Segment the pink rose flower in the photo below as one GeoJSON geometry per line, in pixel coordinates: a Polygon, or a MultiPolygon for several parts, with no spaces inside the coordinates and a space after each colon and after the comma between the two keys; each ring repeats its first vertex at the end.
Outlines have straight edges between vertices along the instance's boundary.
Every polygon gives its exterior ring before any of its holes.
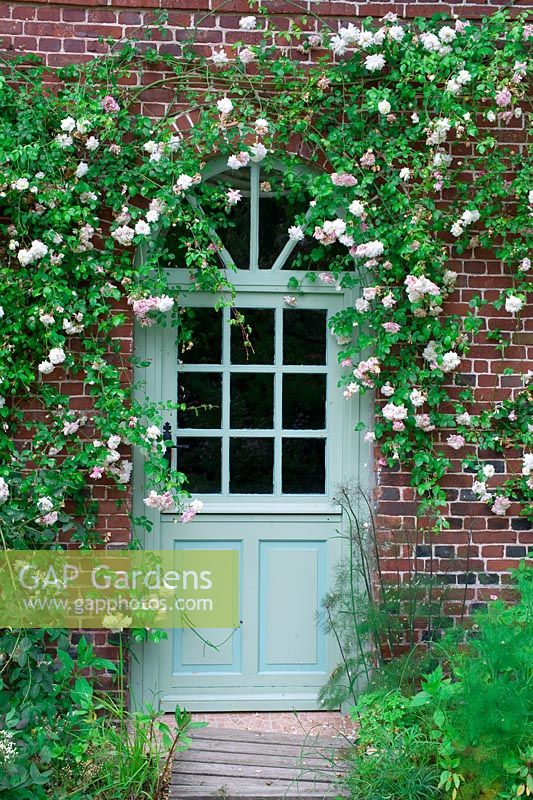
{"type": "Polygon", "coordinates": [[[101,104],[102,108],[106,113],[110,113],[115,112],[120,110],[120,106],[113,96],[107,95],[102,99],[101,104]]]}

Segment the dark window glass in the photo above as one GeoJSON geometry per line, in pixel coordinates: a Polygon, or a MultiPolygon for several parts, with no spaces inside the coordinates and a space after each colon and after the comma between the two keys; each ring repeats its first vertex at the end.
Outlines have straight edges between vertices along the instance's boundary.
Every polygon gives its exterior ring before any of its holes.
{"type": "Polygon", "coordinates": [[[279,171],[262,166],[260,178],[259,227],[259,257],[258,261],[260,269],[270,269],[278,257],[288,241],[288,228],[296,223],[296,218],[300,219],[308,211],[310,198],[304,186],[300,187],[297,200],[294,194],[290,200],[285,192],[284,177],[279,171]]]}
{"type": "Polygon", "coordinates": [[[286,374],[283,377],[283,418],[282,426],[286,429],[312,429],[319,430],[325,428],[326,391],[326,375],[310,374],[312,375],[286,374]]]}
{"type": "Polygon", "coordinates": [[[230,443],[230,494],[272,494],[273,488],[274,439],[252,438],[231,438],[230,443]]]}
{"type": "Polygon", "coordinates": [[[178,428],[221,428],[222,378],[221,374],[201,373],[179,373],[178,378],[178,398],[180,403],[186,403],[186,410],[178,410],[178,428]]]}
{"type": "Polygon", "coordinates": [[[284,438],[282,442],[282,493],[287,494],[325,494],[325,439],[292,439],[284,438]]]}
{"type": "Polygon", "coordinates": [[[249,269],[250,247],[250,169],[242,169],[237,171],[224,172],[214,176],[212,180],[219,189],[227,190],[231,189],[241,191],[241,200],[234,205],[228,207],[226,213],[220,216],[216,225],[216,231],[221,240],[238,269],[249,269]]]}
{"type": "Polygon", "coordinates": [[[234,321],[231,327],[231,363],[236,364],[274,364],[274,309],[239,309],[238,312],[243,315],[244,319],[242,323],[234,321]]]}
{"type": "Polygon", "coordinates": [[[288,228],[294,224],[295,214],[290,208],[283,197],[269,196],[271,197],[261,197],[259,205],[259,269],[270,269],[283,249],[288,240],[288,228]]]}
{"type": "Polygon", "coordinates": [[[191,493],[221,493],[221,467],[222,463],[220,438],[206,438],[193,437],[178,439],[177,450],[177,469],[187,475],[188,481],[187,487],[191,493]]]}
{"type": "Polygon", "coordinates": [[[186,313],[181,319],[181,337],[186,339],[180,343],[179,360],[187,364],[220,364],[222,357],[222,316],[221,312],[211,308],[189,308],[186,313]]]}
{"type": "Polygon", "coordinates": [[[190,266],[187,263],[187,257],[190,252],[194,250],[194,235],[188,226],[185,222],[179,222],[171,225],[167,233],[165,244],[169,252],[168,257],[168,266],[173,268],[186,269],[190,266]]]}
{"type": "Polygon", "coordinates": [[[326,361],[326,330],[327,312],[323,310],[311,310],[285,309],[283,313],[283,363],[294,365],[324,365],[326,361]]]}
{"type": "Polygon", "coordinates": [[[274,375],[251,373],[241,374],[232,374],[230,384],[230,428],[268,429],[273,427],[274,385],[274,375]]]}

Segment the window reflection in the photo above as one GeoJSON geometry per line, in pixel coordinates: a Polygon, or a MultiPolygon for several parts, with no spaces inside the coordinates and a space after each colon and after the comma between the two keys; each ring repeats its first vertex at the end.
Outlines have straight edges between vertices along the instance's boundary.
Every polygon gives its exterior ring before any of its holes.
{"type": "Polygon", "coordinates": [[[231,428],[269,429],[273,427],[274,407],[274,376],[270,374],[245,373],[241,374],[232,374],[230,384],[230,424],[231,428]]]}
{"type": "Polygon", "coordinates": [[[319,430],[325,428],[326,397],[326,374],[301,375],[297,374],[284,374],[283,379],[283,396],[282,425],[284,429],[312,429],[319,430]]]}
{"type": "Polygon", "coordinates": [[[325,439],[292,439],[284,438],[282,442],[282,493],[287,494],[325,494],[325,439]]]}
{"type": "Polygon", "coordinates": [[[178,438],[177,447],[177,468],[188,477],[188,488],[191,493],[221,493],[221,481],[222,451],[220,438],[196,437],[186,438],[178,438]]]}
{"type": "Polygon", "coordinates": [[[230,443],[230,494],[273,494],[274,441],[270,438],[231,438],[230,443]]]}
{"type": "Polygon", "coordinates": [[[238,310],[244,317],[244,324],[231,324],[231,364],[273,364],[274,360],[274,309],[240,309],[238,310]]]}
{"type": "Polygon", "coordinates": [[[178,377],[178,401],[187,405],[187,409],[178,409],[178,428],[220,428],[222,417],[222,378],[221,374],[199,373],[180,373],[178,377]]]}
{"type": "Polygon", "coordinates": [[[326,330],[327,312],[323,310],[311,310],[285,309],[283,313],[283,363],[290,365],[326,365],[326,330]]]}

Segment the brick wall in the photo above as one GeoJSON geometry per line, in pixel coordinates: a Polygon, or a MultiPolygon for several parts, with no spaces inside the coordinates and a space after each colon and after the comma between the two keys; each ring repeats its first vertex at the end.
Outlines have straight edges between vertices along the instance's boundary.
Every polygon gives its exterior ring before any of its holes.
{"type": "MultiPolygon", "coordinates": [[[[454,466],[445,481],[449,503],[447,511],[450,529],[431,542],[424,536],[408,474],[383,468],[378,471],[378,525],[383,546],[384,570],[393,578],[398,572],[408,575],[411,569],[429,569],[441,576],[448,588],[445,611],[450,617],[461,613],[463,599],[473,608],[483,603],[508,582],[507,568],[515,566],[533,543],[533,530],[525,518],[517,516],[517,508],[503,518],[492,515],[471,493],[472,476],[462,472],[459,454],[443,445],[454,466]]],[[[11,4],[0,4],[0,35],[4,49],[13,52],[33,52],[41,54],[50,68],[90,59],[108,49],[99,37],[132,37],[143,40],[142,28],[150,24],[161,7],[169,12],[165,36],[159,31],[151,38],[164,53],[180,54],[180,42],[189,27],[198,22],[197,50],[206,55],[226,44],[248,38],[253,44],[255,32],[243,33],[238,26],[239,15],[250,13],[248,0],[68,0],[58,3],[36,0],[11,4]]],[[[464,384],[473,387],[478,405],[503,399],[520,379],[502,374],[507,366],[521,373],[533,367],[533,317],[522,316],[521,327],[503,362],[497,350],[486,338],[486,332],[497,327],[505,330],[514,324],[509,315],[491,308],[485,312],[484,327],[456,379],[453,393],[456,397],[464,384]]],[[[319,14],[332,25],[362,17],[396,12],[401,17],[428,16],[441,11],[476,20],[504,5],[507,0],[458,4],[439,2],[376,3],[304,0],[300,2],[269,0],[265,3],[281,28],[302,10],[319,14]]],[[[510,285],[510,278],[490,253],[476,247],[449,265],[460,273],[456,291],[446,306],[450,313],[466,313],[471,297],[482,292],[489,301],[510,285]]],[[[94,493],[102,502],[101,527],[111,534],[111,543],[123,543],[129,534],[130,497],[117,513],[114,489],[98,484],[94,493]]],[[[173,96],[162,87],[143,100],[143,112],[157,117],[173,96]]],[[[499,139],[516,149],[524,146],[525,136],[519,120],[499,130],[499,139]]],[[[63,384],[74,396],[74,407],[87,410],[87,398],[80,394],[79,383],[63,384]]],[[[125,356],[132,351],[132,330],[130,325],[121,332],[125,356]]],[[[499,475],[503,473],[505,463],[487,452],[499,475]]],[[[514,12],[533,7],[528,0],[514,3],[514,12]]],[[[132,76],[132,82],[153,81],[154,75],[132,76]]],[[[310,31],[318,25],[312,14],[307,24],[310,31]]]]}

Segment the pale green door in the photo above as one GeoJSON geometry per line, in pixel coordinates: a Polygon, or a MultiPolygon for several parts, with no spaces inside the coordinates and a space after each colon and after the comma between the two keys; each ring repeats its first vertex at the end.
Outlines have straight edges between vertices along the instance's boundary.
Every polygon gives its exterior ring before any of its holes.
{"type": "MultiPolygon", "coordinates": [[[[157,692],[163,709],[172,711],[177,703],[191,710],[315,709],[319,691],[339,657],[333,638],[326,635],[320,622],[321,604],[331,585],[341,554],[341,514],[334,498],[340,483],[359,479],[360,439],[353,429],[361,409],[345,400],[339,387],[338,344],[328,329],[328,319],[345,306],[346,298],[329,285],[315,286],[287,303],[287,272],[251,269],[232,276],[237,286],[236,306],[252,329],[251,348],[244,346],[240,325],[230,325],[230,307],[215,310],[215,297],[190,293],[189,312],[193,346],[178,351],[172,329],[147,329],[138,336],[137,351],[152,362],[151,395],[203,409],[166,413],[165,431],[177,445],[173,452],[176,466],[188,476],[191,494],[205,501],[204,511],[190,524],[180,524],[174,514],[154,514],[151,546],[163,548],[234,549],[239,555],[241,582],[241,623],[237,630],[170,631],[167,640],[138,652],[133,685],[138,696],[157,692]]],[[[142,498],[144,487],[136,483],[136,499],[142,498]]],[[[185,274],[176,270],[176,281],[183,281],[185,274]]]]}

